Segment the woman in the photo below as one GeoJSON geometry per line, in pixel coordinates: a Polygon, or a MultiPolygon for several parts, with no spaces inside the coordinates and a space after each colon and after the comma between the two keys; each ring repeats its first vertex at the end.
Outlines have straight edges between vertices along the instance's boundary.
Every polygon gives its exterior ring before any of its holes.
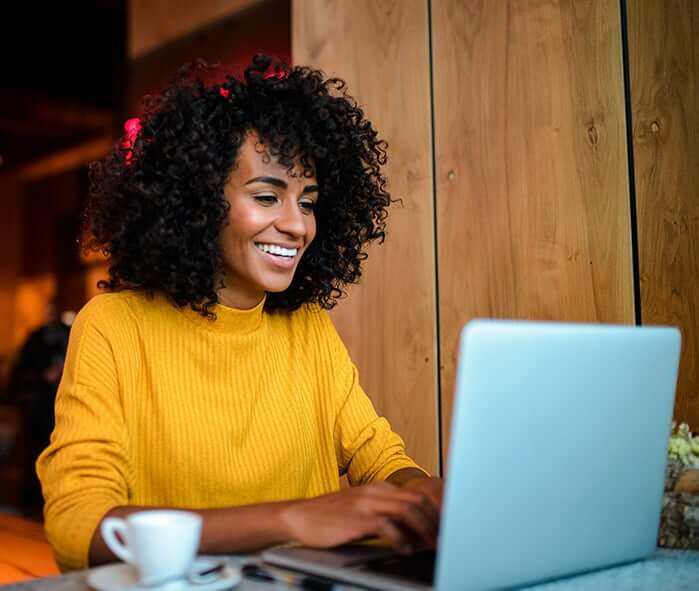
{"type": "Polygon", "coordinates": [[[204,518],[201,552],[240,552],[291,541],[324,547],[372,536],[382,537],[398,548],[435,543],[441,490],[440,480],[430,478],[405,454],[403,441],[379,418],[358,383],[357,372],[324,310],[333,306],[344,284],[358,280],[366,242],[383,238],[389,198],[380,168],[385,162],[385,146],[344,88],[344,83],[307,68],[271,69],[271,58],[256,56],[241,80],[229,76],[222,85],[205,86],[192,70],[184,70],[160,98],[152,100],[135,133],[92,171],[93,187],[85,218],[95,244],[111,258],[108,292],[92,299],[76,318],[56,405],[56,425],[51,444],[37,463],[45,498],[46,529],[60,565],[67,570],[114,559],[98,533],[102,518],[127,515],[144,507],[181,507],[198,511],[204,518]],[[352,487],[340,492],[339,475],[347,474],[352,487]]]}

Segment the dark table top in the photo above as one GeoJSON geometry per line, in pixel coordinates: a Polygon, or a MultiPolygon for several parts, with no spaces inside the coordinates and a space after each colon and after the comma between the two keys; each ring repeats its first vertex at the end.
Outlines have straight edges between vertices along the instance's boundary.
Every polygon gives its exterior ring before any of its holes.
{"type": "MultiPolygon", "coordinates": [[[[602,591],[606,590],[621,591],[699,591],[699,551],[658,550],[654,556],[647,560],[530,587],[528,589],[539,591],[602,591]]],[[[94,569],[70,573],[61,576],[42,578],[2,587],[2,591],[86,591],[90,589],[86,579],[94,569]]],[[[291,589],[282,583],[262,583],[245,579],[235,589],[241,591],[258,591],[274,589],[291,589]]],[[[231,566],[235,567],[246,561],[256,560],[256,556],[230,556],[225,558],[231,566]]],[[[356,588],[343,586],[348,591],[356,588]]]]}

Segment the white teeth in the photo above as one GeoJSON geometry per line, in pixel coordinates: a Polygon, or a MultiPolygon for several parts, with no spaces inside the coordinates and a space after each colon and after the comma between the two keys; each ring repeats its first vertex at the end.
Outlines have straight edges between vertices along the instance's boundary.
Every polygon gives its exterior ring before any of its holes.
{"type": "Polygon", "coordinates": [[[264,252],[286,257],[293,257],[297,255],[298,249],[295,248],[291,249],[284,248],[277,245],[267,244],[256,244],[257,248],[258,248],[264,252]]]}

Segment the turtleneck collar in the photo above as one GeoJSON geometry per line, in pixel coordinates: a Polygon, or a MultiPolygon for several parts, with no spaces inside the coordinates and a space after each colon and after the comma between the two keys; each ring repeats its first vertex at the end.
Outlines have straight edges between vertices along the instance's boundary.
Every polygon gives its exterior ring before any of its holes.
{"type": "Polygon", "coordinates": [[[221,304],[217,304],[210,309],[216,316],[216,320],[210,320],[188,307],[182,309],[183,313],[191,320],[200,326],[209,330],[240,335],[250,334],[258,329],[262,326],[264,305],[266,300],[266,294],[257,305],[249,309],[242,309],[232,308],[221,304]]]}

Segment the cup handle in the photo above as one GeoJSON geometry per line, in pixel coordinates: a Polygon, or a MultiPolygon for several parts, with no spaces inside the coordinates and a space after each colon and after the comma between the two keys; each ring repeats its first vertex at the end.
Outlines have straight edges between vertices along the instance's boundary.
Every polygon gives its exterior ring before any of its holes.
{"type": "Polygon", "coordinates": [[[135,565],[136,561],[134,556],[128,548],[128,541],[127,526],[125,520],[118,518],[110,517],[103,520],[101,526],[101,533],[104,540],[111,551],[119,558],[128,564],[135,565]],[[120,534],[126,543],[124,544],[117,538],[116,533],[120,534]]]}

